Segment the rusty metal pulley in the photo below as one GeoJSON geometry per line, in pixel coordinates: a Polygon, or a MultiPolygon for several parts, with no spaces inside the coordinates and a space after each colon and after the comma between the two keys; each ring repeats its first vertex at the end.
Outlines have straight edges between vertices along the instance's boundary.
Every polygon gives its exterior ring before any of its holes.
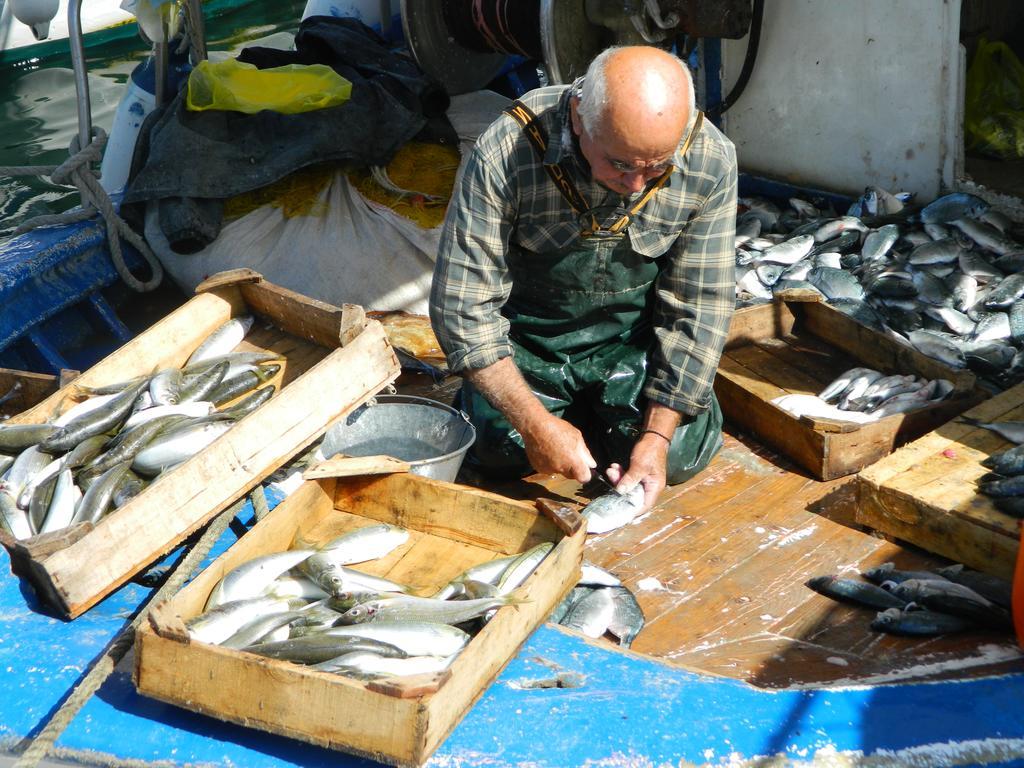
{"type": "Polygon", "coordinates": [[[551,83],[569,82],[581,74],[599,52],[612,45],[648,44],[670,47],[677,36],[741,38],[748,32],[751,18],[751,0],[402,0],[401,8],[406,41],[422,70],[438,79],[452,95],[482,88],[501,72],[509,55],[520,55],[537,61],[543,66],[551,83]]]}

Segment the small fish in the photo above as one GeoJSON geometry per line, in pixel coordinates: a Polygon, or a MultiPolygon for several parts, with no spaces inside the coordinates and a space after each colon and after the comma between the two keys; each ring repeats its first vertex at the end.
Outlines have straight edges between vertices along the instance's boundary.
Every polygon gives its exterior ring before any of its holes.
{"type": "Polygon", "coordinates": [[[212,422],[189,423],[161,433],[133,458],[131,466],[134,471],[149,476],[156,475],[191,458],[218,439],[234,425],[232,421],[216,421],[212,422]]]}
{"type": "Polygon", "coordinates": [[[867,382],[864,387],[881,377],[881,373],[872,369],[861,367],[857,367],[844,372],[819,393],[818,397],[827,402],[831,402],[840,399],[859,377],[864,377],[867,382]]]}
{"type": "Polygon", "coordinates": [[[329,672],[359,679],[372,679],[382,677],[397,677],[413,675],[434,674],[442,672],[451,665],[454,657],[420,656],[404,658],[388,658],[374,652],[351,652],[340,657],[320,663],[313,667],[319,671],[329,672]]]}
{"type": "Polygon", "coordinates": [[[878,613],[870,625],[873,630],[899,635],[929,637],[963,631],[973,628],[973,624],[964,618],[928,610],[903,610],[894,607],[878,613]]]}
{"type": "Polygon", "coordinates": [[[970,588],[950,581],[920,580],[909,580],[899,584],[885,583],[884,588],[890,590],[896,596],[908,602],[913,602],[935,611],[961,617],[991,627],[1005,629],[1012,629],[1012,624],[1008,613],[970,588]]]}
{"type": "Polygon", "coordinates": [[[470,637],[466,632],[449,624],[414,621],[377,621],[366,623],[333,627],[324,631],[326,635],[360,637],[388,643],[399,648],[410,656],[429,655],[448,656],[458,652],[469,643],[470,637]]]}
{"type": "Polygon", "coordinates": [[[873,584],[856,580],[840,578],[830,575],[812,577],[804,585],[819,593],[835,600],[861,606],[883,610],[894,607],[901,608],[905,606],[908,601],[873,584]]]}
{"type": "Polygon", "coordinates": [[[352,608],[342,616],[342,623],[353,624],[375,621],[421,621],[459,624],[481,616],[497,608],[522,603],[521,599],[508,595],[501,597],[451,601],[405,595],[400,597],[391,597],[368,601],[352,608]]]}
{"type": "Polygon", "coordinates": [[[863,572],[861,575],[873,583],[879,585],[887,581],[899,583],[913,579],[934,579],[942,581],[949,580],[940,574],[927,571],[906,571],[897,569],[893,562],[886,562],[881,565],[863,572]]]}
{"type": "Polygon", "coordinates": [[[600,567],[584,561],[581,567],[581,577],[577,585],[600,586],[621,586],[621,580],[610,572],[600,567]]]}
{"type": "Polygon", "coordinates": [[[828,267],[815,267],[808,275],[808,280],[826,296],[830,299],[844,298],[849,299],[862,299],[864,295],[864,289],[852,274],[842,269],[836,269],[828,267]]]}
{"type": "Polygon", "coordinates": [[[407,657],[405,653],[395,646],[377,640],[355,637],[341,637],[324,633],[316,633],[280,641],[265,642],[251,645],[244,648],[245,652],[307,665],[317,664],[334,659],[345,654],[360,651],[371,651],[393,657],[407,657]]]}
{"type": "MultiPolygon", "coordinates": [[[[330,592],[338,588],[342,580],[336,569],[340,567],[384,557],[409,540],[409,531],[398,527],[386,524],[375,524],[346,532],[320,547],[316,547],[316,553],[301,564],[300,569],[319,585],[330,592]]],[[[299,541],[299,547],[310,547],[309,542],[299,541]]]]}
{"type": "Polygon", "coordinates": [[[596,588],[590,590],[574,603],[559,623],[580,632],[586,636],[595,639],[603,636],[608,630],[614,618],[616,607],[611,588],[596,588]]]}
{"type": "Polygon", "coordinates": [[[148,385],[148,381],[144,381],[116,395],[102,406],[79,416],[66,424],[59,431],[39,443],[39,449],[48,453],[64,453],[86,439],[119,427],[126,421],[137,398],[148,385]]]}
{"type": "Polygon", "coordinates": [[[768,262],[783,265],[791,265],[801,260],[810,253],[816,240],[810,234],[789,239],[773,246],[764,252],[761,258],[762,262],[768,262]]]}
{"type": "Polygon", "coordinates": [[[264,596],[256,596],[223,603],[200,614],[186,621],[186,627],[191,638],[198,641],[214,644],[219,644],[233,635],[249,623],[262,617],[287,611],[290,605],[287,599],[264,596]]]}
{"type": "Polygon", "coordinates": [[[561,623],[573,606],[591,592],[601,587],[582,585],[578,585],[570,591],[556,607],[548,618],[548,621],[552,623],[561,623]]]}
{"type": "Polygon", "coordinates": [[[979,488],[983,494],[993,497],[1015,497],[1024,496],[1024,474],[1012,477],[997,479],[979,483],[979,488]]]}
{"type": "Polygon", "coordinates": [[[207,610],[232,601],[260,596],[274,580],[286,571],[304,561],[315,553],[311,548],[274,553],[258,557],[241,564],[224,575],[211,592],[206,605],[207,610]]]}
{"type": "Polygon", "coordinates": [[[179,393],[182,387],[182,375],[180,369],[166,369],[153,376],[149,383],[149,392],[155,405],[176,405],[179,401],[179,393]]]}
{"type": "Polygon", "coordinates": [[[643,507],[644,497],[644,490],[642,484],[638,484],[625,494],[614,492],[605,494],[593,500],[582,510],[581,514],[587,521],[587,532],[591,534],[602,534],[619,528],[631,522],[643,507]]]}
{"type": "Polygon", "coordinates": [[[244,338],[253,325],[254,318],[248,315],[232,318],[213,331],[196,349],[187,360],[185,368],[196,365],[227,353],[234,349],[244,338]]]}
{"type": "Polygon", "coordinates": [[[17,506],[14,498],[3,487],[0,482],[0,527],[17,540],[32,538],[33,531],[27,514],[17,506]]]}
{"type": "Polygon", "coordinates": [[[992,602],[1005,608],[1011,608],[1012,585],[1009,581],[984,573],[968,569],[960,564],[938,569],[936,572],[951,581],[968,587],[992,602]]]}
{"type": "Polygon", "coordinates": [[[523,583],[536,569],[554,547],[553,542],[542,542],[519,555],[503,572],[496,585],[499,595],[507,595],[523,583]]]}
{"type": "Polygon", "coordinates": [[[1009,441],[1020,445],[1024,444],[1024,421],[1015,421],[983,422],[977,419],[965,415],[961,415],[959,420],[976,427],[986,429],[994,432],[1009,441]]]}
{"type": "Polygon", "coordinates": [[[953,368],[961,369],[966,367],[966,360],[963,353],[953,344],[937,334],[924,330],[916,330],[908,333],[907,337],[911,343],[918,351],[927,356],[940,361],[953,368]]]}
{"type": "Polygon", "coordinates": [[[888,253],[899,238],[899,226],[894,224],[889,224],[868,233],[864,240],[862,248],[862,255],[867,260],[881,259],[888,253]]]}
{"type": "Polygon", "coordinates": [[[1024,474],[1024,445],[1018,445],[1013,448],[990,456],[980,462],[983,466],[1000,475],[1010,477],[1024,474]]]}
{"type": "Polygon", "coordinates": [[[0,426],[0,451],[11,453],[19,452],[36,445],[57,432],[59,428],[51,424],[6,424],[0,426]]]}
{"type": "Polygon", "coordinates": [[[933,264],[944,264],[957,261],[962,250],[954,238],[949,238],[940,240],[935,240],[916,247],[910,254],[907,260],[909,264],[919,266],[933,264]]]}
{"type": "Polygon", "coordinates": [[[987,296],[985,300],[985,306],[990,309],[1007,309],[1016,301],[1024,295],[1024,273],[1020,272],[1010,275],[1001,280],[987,296]]]}
{"type": "Polygon", "coordinates": [[[229,637],[219,644],[223,647],[237,649],[243,649],[261,642],[270,642],[279,641],[277,634],[279,630],[283,630],[284,637],[279,640],[288,640],[288,627],[303,618],[305,614],[300,610],[291,610],[259,617],[245,624],[229,637]]]}
{"type": "Polygon", "coordinates": [[[611,591],[614,608],[612,618],[608,626],[608,630],[619,639],[619,646],[629,648],[646,623],[643,612],[633,593],[623,586],[605,588],[611,591]]]}
{"type": "Polygon", "coordinates": [[[923,208],[920,212],[919,216],[921,223],[933,223],[944,224],[967,218],[974,218],[983,214],[990,206],[986,201],[970,193],[957,192],[942,196],[923,208]]]}

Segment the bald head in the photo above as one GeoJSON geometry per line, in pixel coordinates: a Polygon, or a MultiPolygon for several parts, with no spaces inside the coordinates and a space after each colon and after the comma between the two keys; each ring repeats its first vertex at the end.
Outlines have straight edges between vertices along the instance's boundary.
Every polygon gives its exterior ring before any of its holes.
{"type": "Polygon", "coordinates": [[[590,165],[593,180],[620,194],[635,194],[667,166],[680,142],[694,107],[692,80],[684,62],[668,53],[646,45],[608,49],[600,54],[589,67],[580,93],[574,95],[571,101],[572,130],[579,138],[580,149],[590,165]]]}
{"type": "Polygon", "coordinates": [[[624,139],[635,145],[637,150],[657,152],[679,143],[693,107],[693,91],[691,78],[684,62],[671,54],[650,46],[630,46],[607,49],[594,59],[587,71],[578,106],[582,127],[595,137],[604,135],[617,140],[624,139]]]}

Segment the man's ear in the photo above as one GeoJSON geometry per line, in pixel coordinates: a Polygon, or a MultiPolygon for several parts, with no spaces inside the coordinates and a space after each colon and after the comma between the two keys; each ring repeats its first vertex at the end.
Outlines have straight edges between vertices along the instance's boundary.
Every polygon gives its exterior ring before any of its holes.
{"type": "Polygon", "coordinates": [[[582,129],[582,122],[579,116],[578,111],[579,97],[573,95],[570,99],[570,118],[573,131],[577,137],[581,135],[582,129]]]}

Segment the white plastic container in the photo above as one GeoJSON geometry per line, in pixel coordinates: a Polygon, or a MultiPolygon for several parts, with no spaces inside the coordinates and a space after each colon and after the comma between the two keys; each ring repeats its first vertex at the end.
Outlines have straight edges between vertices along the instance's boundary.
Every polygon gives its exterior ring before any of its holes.
{"type": "Polygon", "coordinates": [[[401,35],[401,18],[400,4],[398,0],[308,0],[302,16],[303,20],[312,16],[331,16],[339,18],[347,17],[356,18],[388,39],[394,34],[401,35]]]}
{"type": "Polygon", "coordinates": [[[145,72],[149,62],[143,62],[136,67],[129,78],[125,92],[117,108],[101,165],[100,184],[109,195],[123,190],[127,181],[135,146],[142,124],[146,117],[155,109],[154,79],[152,75],[145,72]]]}

